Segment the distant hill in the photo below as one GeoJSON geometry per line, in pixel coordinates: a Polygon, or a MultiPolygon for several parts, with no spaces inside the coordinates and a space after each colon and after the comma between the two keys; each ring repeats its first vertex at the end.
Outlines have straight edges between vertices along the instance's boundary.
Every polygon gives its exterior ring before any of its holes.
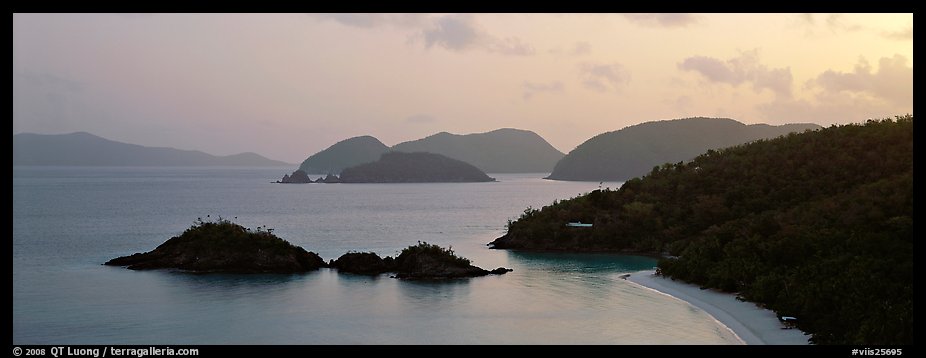
{"type": "Polygon", "coordinates": [[[345,168],[355,166],[360,164],[373,162],[379,159],[382,154],[389,150],[387,146],[377,139],[371,136],[359,136],[343,140],[309,157],[300,165],[300,169],[308,173],[318,174],[339,173],[345,168]]]}
{"type": "Polygon", "coordinates": [[[549,172],[564,155],[536,133],[531,131],[508,128],[504,128],[488,132],[460,135],[442,132],[417,140],[405,142],[393,146],[392,150],[403,152],[427,152],[440,154],[469,163],[488,173],[514,173],[549,172]]]}
{"type": "Polygon", "coordinates": [[[709,149],[717,149],[742,144],[759,139],[767,139],[794,132],[821,129],[817,124],[790,124],[775,126],[764,124],[746,125],[731,118],[693,118],[648,122],[601,134],[594,137],[581,144],[559,161],[547,179],[583,181],[623,181],[644,175],[658,165],[690,160],[709,149]]]}
{"type": "Polygon", "coordinates": [[[50,135],[27,133],[13,135],[13,165],[55,166],[254,166],[285,167],[293,164],[269,159],[254,153],[244,153],[226,156],[215,156],[200,151],[184,150],[162,147],[148,147],[114,141],[84,132],[78,132],[70,134],[50,135]]]}
{"type": "Polygon", "coordinates": [[[363,164],[342,170],[340,177],[341,183],[411,183],[434,182],[483,182],[495,181],[473,165],[438,154],[422,152],[413,153],[395,152],[386,152],[377,162],[363,164]]]}

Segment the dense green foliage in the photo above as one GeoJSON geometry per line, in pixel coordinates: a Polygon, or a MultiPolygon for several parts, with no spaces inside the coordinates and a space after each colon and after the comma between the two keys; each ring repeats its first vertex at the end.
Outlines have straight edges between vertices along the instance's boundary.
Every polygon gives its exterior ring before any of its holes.
{"type": "Polygon", "coordinates": [[[467,267],[471,265],[471,260],[457,256],[451,248],[444,248],[434,244],[429,244],[426,242],[420,242],[416,245],[410,246],[402,250],[395,260],[396,269],[401,272],[410,272],[420,270],[419,266],[423,264],[423,258],[427,258],[433,260],[445,263],[451,266],[456,266],[467,267]]]}
{"type": "Polygon", "coordinates": [[[121,257],[108,261],[105,265],[122,266],[140,270],[151,269],[172,268],[200,272],[221,272],[254,273],[272,272],[285,273],[310,271],[326,265],[322,259],[317,255],[278,237],[272,233],[273,229],[258,228],[253,230],[220,218],[215,221],[205,221],[199,219],[180,235],[168,240],[150,252],[121,257]]]}
{"type": "Polygon", "coordinates": [[[309,157],[302,162],[299,169],[307,173],[318,174],[336,174],[341,172],[345,168],[376,161],[382,154],[388,151],[388,147],[377,139],[371,136],[360,136],[343,140],[309,157]]]}
{"type": "Polygon", "coordinates": [[[266,229],[262,227],[252,230],[220,217],[217,221],[203,221],[200,217],[191,227],[187,229],[178,237],[172,238],[161,246],[184,245],[186,249],[198,254],[203,254],[220,246],[234,247],[243,251],[255,252],[262,250],[271,253],[281,253],[298,247],[278,237],[272,233],[273,229],[266,229]]]}
{"type": "Polygon", "coordinates": [[[584,142],[559,161],[548,178],[556,180],[621,181],[644,175],[654,166],[669,162],[687,161],[708,150],[722,148],[745,143],[753,140],[771,138],[790,133],[821,128],[814,124],[792,124],[777,126],[762,124],[746,125],[731,119],[719,118],[689,118],[649,122],[627,127],[617,131],[600,134],[584,142]]]}
{"type": "Polygon", "coordinates": [[[487,173],[547,173],[551,171],[558,160],[565,155],[553,147],[545,140],[534,132],[509,128],[504,128],[489,132],[459,135],[442,132],[417,140],[400,143],[392,147],[393,151],[408,152],[427,152],[439,154],[469,163],[487,173]]]}
{"type": "Polygon", "coordinates": [[[619,190],[598,190],[573,199],[557,202],[540,210],[528,208],[519,219],[509,224],[508,234],[492,243],[498,248],[565,250],[639,251],[672,254],[658,263],[661,274],[736,293],[785,315],[798,316],[800,329],[812,333],[815,344],[913,344],[913,119],[911,115],[889,120],[839,126],[708,152],[687,163],[666,164],[652,169],[649,175],[626,182],[619,190]],[[569,228],[565,223],[579,220],[595,224],[593,228],[569,228]]]}
{"type": "Polygon", "coordinates": [[[409,183],[432,182],[485,182],[494,180],[474,166],[464,162],[433,153],[415,153],[389,152],[383,154],[379,161],[360,165],[342,170],[339,180],[344,183],[409,183]]]}

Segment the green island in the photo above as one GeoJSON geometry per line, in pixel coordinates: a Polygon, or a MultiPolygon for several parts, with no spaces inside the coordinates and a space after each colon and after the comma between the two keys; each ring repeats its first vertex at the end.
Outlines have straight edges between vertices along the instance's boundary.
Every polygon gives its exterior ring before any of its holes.
{"type": "Polygon", "coordinates": [[[170,268],[193,272],[264,273],[291,273],[311,271],[327,265],[315,252],[309,252],[278,237],[272,233],[273,229],[258,227],[255,231],[221,218],[215,221],[205,221],[200,218],[179,236],[171,238],[150,252],[138,253],[109,260],[103,265],[122,266],[135,270],[163,269],[170,268]]]}
{"type": "Polygon", "coordinates": [[[733,293],[783,315],[799,317],[798,328],[811,334],[815,344],[913,344],[913,115],[856,124],[842,125],[709,151],[688,162],[669,163],[653,168],[649,175],[629,180],[616,190],[597,190],[568,200],[556,201],[541,209],[527,208],[517,220],[509,221],[506,234],[489,244],[495,249],[631,252],[661,255],[657,270],[661,275],[733,293]]]}

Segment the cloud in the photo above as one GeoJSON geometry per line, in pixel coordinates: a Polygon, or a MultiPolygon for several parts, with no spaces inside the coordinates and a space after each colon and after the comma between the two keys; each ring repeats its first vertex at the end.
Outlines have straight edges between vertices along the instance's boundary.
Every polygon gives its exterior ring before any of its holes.
{"type": "Polygon", "coordinates": [[[564,55],[577,56],[586,55],[591,53],[591,46],[589,42],[583,41],[576,41],[568,50],[564,50],[562,46],[558,46],[554,48],[547,51],[549,54],[556,55],[564,55]]]}
{"type": "Polygon", "coordinates": [[[860,25],[847,23],[844,19],[844,16],[841,14],[831,14],[826,17],[826,24],[829,29],[834,32],[839,31],[844,31],[849,32],[858,31],[864,28],[860,25]]]}
{"type": "Polygon", "coordinates": [[[907,59],[900,55],[879,59],[879,69],[875,73],[866,60],[861,59],[852,72],[843,72],[828,70],[806,82],[804,88],[814,92],[810,99],[780,99],[758,106],[759,112],[769,119],[792,121],[813,121],[819,123],[837,123],[856,122],[871,118],[881,118],[913,112],[913,69],[907,65],[907,59]]]}
{"type": "Polygon", "coordinates": [[[780,68],[770,69],[759,62],[758,49],[741,53],[738,57],[724,60],[703,56],[695,56],[687,58],[678,64],[678,68],[685,71],[692,71],[698,73],[710,82],[728,84],[735,86],[748,82],[752,84],[754,91],[759,92],[763,89],[767,89],[782,97],[790,97],[793,78],[789,68],[780,68]]]}
{"type": "Polygon", "coordinates": [[[474,15],[468,14],[454,14],[438,16],[426,14],[413,14],[340,13],[336,14],[310,14],[313,18],[323,21],[333,21],[346,26],[367,29],[372,29],[382,27],[391,27],[409,31],[409,43],[423,42],[425,49],[440,48],[456,52],[462,52],[472,50],[479,50],[504,55],[523,56],[534,55],[536,51],[532,45],[517,37],[500,37],[490,34],[480,27],[474,15]]]}
{"type": "Polygon", "coordinates": [[[486,48],[488,51],[505,55],[526,56],[534,55],[536,51],[530,44],[524,42],[518,38],[514,37],[507,37],[509,38],[499,39],[490,38],[487,44],[486,48]]]}
{"type": "Polygon", "coordinates": [[[439,17],[433,21],[431,25],[420,31],[427,49],[437,46],[453,51],[463,51],[473,49],[481,49],[488,52],[506,55],[526,56],[535,54],[535,49],[529,44],[516,37],[499,38],[489,34],[479,27],[475,20],[474,16],[467,14],[453,14],[439,17]]]}
{"type": "Polygon", "coordinates": [[[864,93],[877,98],[897,104],[912,104],[913,82],[913,68],[906,66],[907,60],[904,56],[897,54],[890,58],[884,57],[879,60],[879,67],[877,72],[873,73],[870,64],[862,57],[852,72],[847,73],[827,70],[809,83],[809,86],[817,86],[828,92],[841,92],[864,93]]]}
{"type": "Polygon", "coordinates": [[[543,83],[535,83],[527,81],[522,83],[523,92],[523,96],[526,101],[533,97],[534,94],[539,93],[559,93],[563,92],[565,87],[562,82],[558,81],[554,81],[547,84],[543,83]]]}
{"type": "Polygon", "coordinates": [[[406,123],[432,123],[437,121],[438,120],[434,117],[430,115],[424,114],[417,114],[407,117],[405,120],[406,123]]]}
{"type": "Polygon", "coordinates": [[[574,44],[570,54],[575,56],[588,54],[591,53],[591,46],[589,42],[583,41],[578,41],[574,43],[574,44]]]}
{"type": "Polygon", "coordinates": [[[652,25],[664,27],[685,27],[699,22],[701,20],[696,16],[691,14],[677,13],[639,13],[637,14],[623,14],[624,17],[636,23],[647,25],[652,25]]]}
{"type": "Polygon", "coordinates": [[[451,50],[463,50],[474,46],[480,39],[482,35],[479,29],[477,29],[473,16],[461,14],[444,16],[437,19],[432,26],[423,30],[425,46],[429,48],[436,45],[451,50]]]}
{"type": "Polygon", "coordinates": [[[903,29],[898,31],[888,32],[882,32],[881,35],[886,38],[890,39],[899,40],[913,40],[913,26],[911,25],[903,29]]]}
{"type": "Polygon", "coordinates": [[[372,28],[382,26],[409,27],[421,26],[427,19],[427,15],[423,14],[392,14],[370,13],[328,13],[324,14],[310,14],[310,16],[320,20],[331,20],[347,26],[366,28],[372,28]]]}
{"type": "Polygon", "coordinates": [[[797,24],[805,29],[805,34],[809,36],[814,34],[814,30],[825,30],[833,34],[847,32],[853,32],[865,29],[862,25],[854,23],[848,23],[843,14],[816,14],[804,13],[797,16],[797,24]],[[818,17],[823,17],[823,22],[817,21],[818,17]]]}
{"type": "Polygon", "coordinates": [[[583,63],[578,66],[583,85],[587,88],[600,92],[605,92],[611,90],[617,90],[630,81],[630,74],[620,63],[605,64],[583,63]]]}

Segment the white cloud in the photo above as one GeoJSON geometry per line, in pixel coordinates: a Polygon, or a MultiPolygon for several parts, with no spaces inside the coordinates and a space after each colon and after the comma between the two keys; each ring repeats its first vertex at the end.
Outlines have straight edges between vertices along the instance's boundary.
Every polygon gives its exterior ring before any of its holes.
{"type": "Polygon", "coordinates": [[[728,84],[735,86],[745,83],[751,83],[755,91],[759,92],[763,89],[767,89],[782,97],[790,97],[793,79],[790,68],[777,68],[771,69],[760,63],[757,50],[742,52],[739,56],[724,60],[703,56],[695,56],[687,58],[678,64],[678,68],[685,71],[692,71],[698,73],[710,82],[728,84]]]}
{"type": "Polygon", "coordinates": [[[623,14],[624,17],[636,23],[647,25],[654,25],[664,27],[685,27],[699,22],[700,21],[698,17],[692,14],[678,13],[638,13],[636,14],[623,14]]]}
{"type": "Polygon", "coordinates": [[[828,70],[821,74],[809,83],[810,86],[815,86],[831,93],[847,92],[854,93],[862,93],[896,104],[912,104],[913,84],[913,68],[906,66],[907,58],[898,54],[890,58],[884,57],[880,59],[878,71],[873,73],[870,64],[862,57],[852,72],[846,73],[828,70]]]}
{"type": "Polygon", "coordinates": [[[409,43],[423,42],[425,48],[441,48],[456,52],[462,52],[472,50],[481,50],[502,55],[525,56],[532,55],[536,52],[533,46],[520,38],[511,36],[505,37],[496,36],[489,33],[479,25],[474,15],[468,14],[454,14],[438,16],[426,14],[311,14],[315,18],[321,20],[331,20],[346,26],[369,29],[387,26],[409,31],[409,43]]]}
{"type": "Polygon", "coordinates": [[[630,81],[630,73],[619,63],[604,64],[598,63],[581,63],[579,67],[583,85],[587,88],[600,92],[605,92],[611,90],[617,90],[630,81]]]}
{"type": "Polygon", "coordinates": [[[880,33],[882,36],[889,39],[906,41],[907,40],[913,40],[913,26],[911,25],[903,29],[896,31],[888,31],[880,33]]]}
{"type": "Polygon", "coordinates": [[[790,121],[811,121],[819,123],[837,123],[856,122],[871,118],[882,118],[911,113],[913,108],[913,68],[906,65],[907,59],[900,55],[881,58],[876,73],[865,59],[861,59],[852,72],[843,72],[827,70],[805,84],[805,88],[813,92],[811,99],[779,99],[758,106],[759,112],[768,119],[790,121]]]}
{"type": "Polygon", "coordinates": [[[310,16],[320,20],[331,20],[347,26],[366,28],[371,28],[381,26],[410,27],[420,26],[424,24],[427,19],[427,14],[393,14],[371,13],[326,13],[322,14],[310,14],[310,16]]]}

